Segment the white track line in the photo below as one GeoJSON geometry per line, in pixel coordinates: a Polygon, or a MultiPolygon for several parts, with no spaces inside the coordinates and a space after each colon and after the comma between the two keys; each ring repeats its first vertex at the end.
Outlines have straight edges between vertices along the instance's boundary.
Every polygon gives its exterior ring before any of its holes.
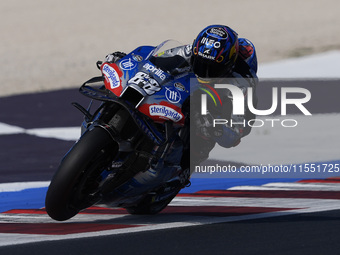
{"type": "Polygon", "coordinates": [[[289,190],[294,191],[292,190],[301,191],[306,191],[310,190],[315,191],[340,191],[340,182],[339,184],[335,183],[326,183],[328,184],[322,183],[290,183],[282,182],[284,183],[277,182],[275,183],[271,183],[265,184],[261,186],[237,186],[229,188],[228,190],[285,190],[289,190]]]}
{"type": "Polygon", "coordinates": [[[0,186],[0,192],[12,192],[21,191],[26,189],[37,188],[41,188],[48,187],[50,183],[49,181],[39,181],[35,182],[21,182],[5,183],[1,183],[0,186]]]}

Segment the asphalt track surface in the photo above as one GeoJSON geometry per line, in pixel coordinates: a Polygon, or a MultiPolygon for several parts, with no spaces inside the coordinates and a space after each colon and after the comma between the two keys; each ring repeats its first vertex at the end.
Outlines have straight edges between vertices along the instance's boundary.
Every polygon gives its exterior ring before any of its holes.
{"type": "Polygon", "coordinates": [[[144,232],[124,234],[111,236],[97,237],[58,241],[26,244],[13,246],[0,247],[1,254],[116,254],[238,254],[289,254],[293,255],[310,254],[338,254],[340,247],[339,237],[340,231],[340,210],[326,212],[306,214],[237,222],[214,224],[194,227],[190,227],[144,232]]]}
{"type": "MultiPolygon", "coordinates": [[[[339,180],[335,179],[328,182],[334,190],[328,191],[309,191],[291,194],[288,198],[316,199],[315,203],[326,203],[329,209],[308,211],[306,204],[289,205],[283,214],[281,208],[275,216],[275,206],[270,207],[274,213],[267,217],[242,218],[243,214],[256,215],[256,208],[269,208],[259,202],[252,212],[245,212],[235,205],[214,211],[201,209],[180,212],[180,203],[187,200],[185,196],[179,198],[176,211],[167,210],[164,214],[134,219],[131,221],[141,224],[155,223],[155,219],[161,223],[168,221],[185,222],[189,218],[204,222],[201,217],[212,216],[217,217],[235,217],[231,220],[208,220],[209,224],[188,225],[143,231],[117,233],[106,235],[26,243],[0,247],[1,254],[335,254],[340,251],[340,214],[338,184],[339,180]]],[[[0,135],[1,153],[0,183],[30,181],[46,181],[50,180],[65,152],[72,146],[73,142],[49,138],[39,138],[26,134],[0,135]]],[[[70,102],[75,101],[85,104],[89,101],[77,93],[75,89],[64,90],[0,98],[0,122],[28,129],[33,128],[76,126],[83,120],[81,114],[70,106],[70,102]]],[[[314,96],[317,92],[320,97],[312,100],[308,106],[312,113],[320,113],[339,112],[340,108],[338,98],[340,87],[335,85],[340,81],[333,80],[324,82],[322,88],[319,81],[299,81],[284,81],[281,86],[309,87],[314,96]]],[[[6,225],[5,233],[13,233],[13,239],[20,238],[14,233],[21,233],[23,225],[22,219],[29,215],[36,215],[41,212],[24,211],[14,214],[19,217],[18,223],[10,221],[6,225]]],[[[115,224],[126,221],[131,216],[92,219],[93,222],[100,224],[115,224]]],[[[205,194],[199,197],[201,203],[219,202],[218,198],[205,194]]],[[[264,99],[259,101],[266,107],[267,89],[259,87],[259,95],[264,99]]],[[[252,204],[252,194],[244,191],[240,196],[245,199],[245,204],[252,204]]],[[[70,230],[66,223],[56,223],[62,231],[70,230]]],[[[222,194],[223,200],[232,195],[222,194]]],[[[268,198],[272,191],[262,195],[268,198]]],[[[32,231],[38,238],[41,233],[32,231]]],[[[84,223],[80,218],[80,223],[89,224],[85,219],[84,223]]],[[[284,196],[280,192],[277,196],[284,196]]],[[[285,203],[279,207],[285,207],[285,203]]],[[[314,204],[310,208],[318,206],[314,204]]]]}

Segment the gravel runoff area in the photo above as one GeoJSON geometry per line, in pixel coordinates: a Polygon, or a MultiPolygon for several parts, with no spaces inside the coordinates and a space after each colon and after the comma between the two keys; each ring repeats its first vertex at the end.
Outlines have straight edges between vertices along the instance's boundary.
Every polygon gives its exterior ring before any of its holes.
{"type": "Polygon", "coordinates": [[[211,24],[223,24],[228,25],[237,31],[240,37],[246,37],[255,43],[260,64],[282,59],[323,52],[340,48],[340,0],[287,0],[283,1],[263,0],[249,0],[237,1],[215,0],[210,1],[196,0],[181,1],[177,0],[146,0],[142,1],[100,0],[96,1],[88,0],[33,0],[29,1],[15,0],[1,0],[0,5],[0,29],[1,33],[0,48],[0,97],[17,94],[28,93],[80,86],[87,79],[99,74],[95,66],[96,61],[104,58],[106,54],[118,50],[128,52],[141,45],[156,45],[167,39],[175,39],[184,43],[191,43],[200,30],[211,24]]]}

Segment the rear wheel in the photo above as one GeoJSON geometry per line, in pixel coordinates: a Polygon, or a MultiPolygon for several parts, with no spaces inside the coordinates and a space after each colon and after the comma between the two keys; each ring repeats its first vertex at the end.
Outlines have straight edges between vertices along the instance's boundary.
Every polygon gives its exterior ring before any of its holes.
{"type": "Polygon", "coordinates": [[[81,138],[72,148],[64,158],[51,182],[46,195],[45,205],[48,215],[55,220],[62,221],[69,219],[76,215],[79,211],[92,205],[99,201],[95,194],[101,181],[102,175],[108,168],[114,157],[117,152],[118,146],[111,138],[108,132],[101,128],[96,127],[86,132],[81,138]]]}

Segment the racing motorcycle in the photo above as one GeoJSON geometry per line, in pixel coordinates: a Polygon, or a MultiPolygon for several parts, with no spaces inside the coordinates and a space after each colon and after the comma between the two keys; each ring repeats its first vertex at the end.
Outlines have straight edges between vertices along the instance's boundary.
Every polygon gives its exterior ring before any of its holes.
{"type": "Polygon", "coordinates": [[[155,47],[149,46],[142,46],[114,61],[98,61],[97,66],[101,72],[101,76],[95,77],[84,83],[78,91],[91,99],[87,109],[77,103],[72,104],[84,114],[84,121],[82,125],[82,133],[79,139],[63,158],[57,171],[52,179],[46,195],[45,205],[48,215],[55,220],[63,221],[71,218],[84,209],[96,204],[103,204],[110,207],[122,207],[132,214],[156,214],[165,208],[177,194],[183,188],[190,183],[190,171],[188,166],[189,136],[189,86],[193,89],[196,85],[189,81],[197,79],[190,69],[188,58],[190,51],[190,46],[185,47],[172,40],[168,40],[155,47]]]}

